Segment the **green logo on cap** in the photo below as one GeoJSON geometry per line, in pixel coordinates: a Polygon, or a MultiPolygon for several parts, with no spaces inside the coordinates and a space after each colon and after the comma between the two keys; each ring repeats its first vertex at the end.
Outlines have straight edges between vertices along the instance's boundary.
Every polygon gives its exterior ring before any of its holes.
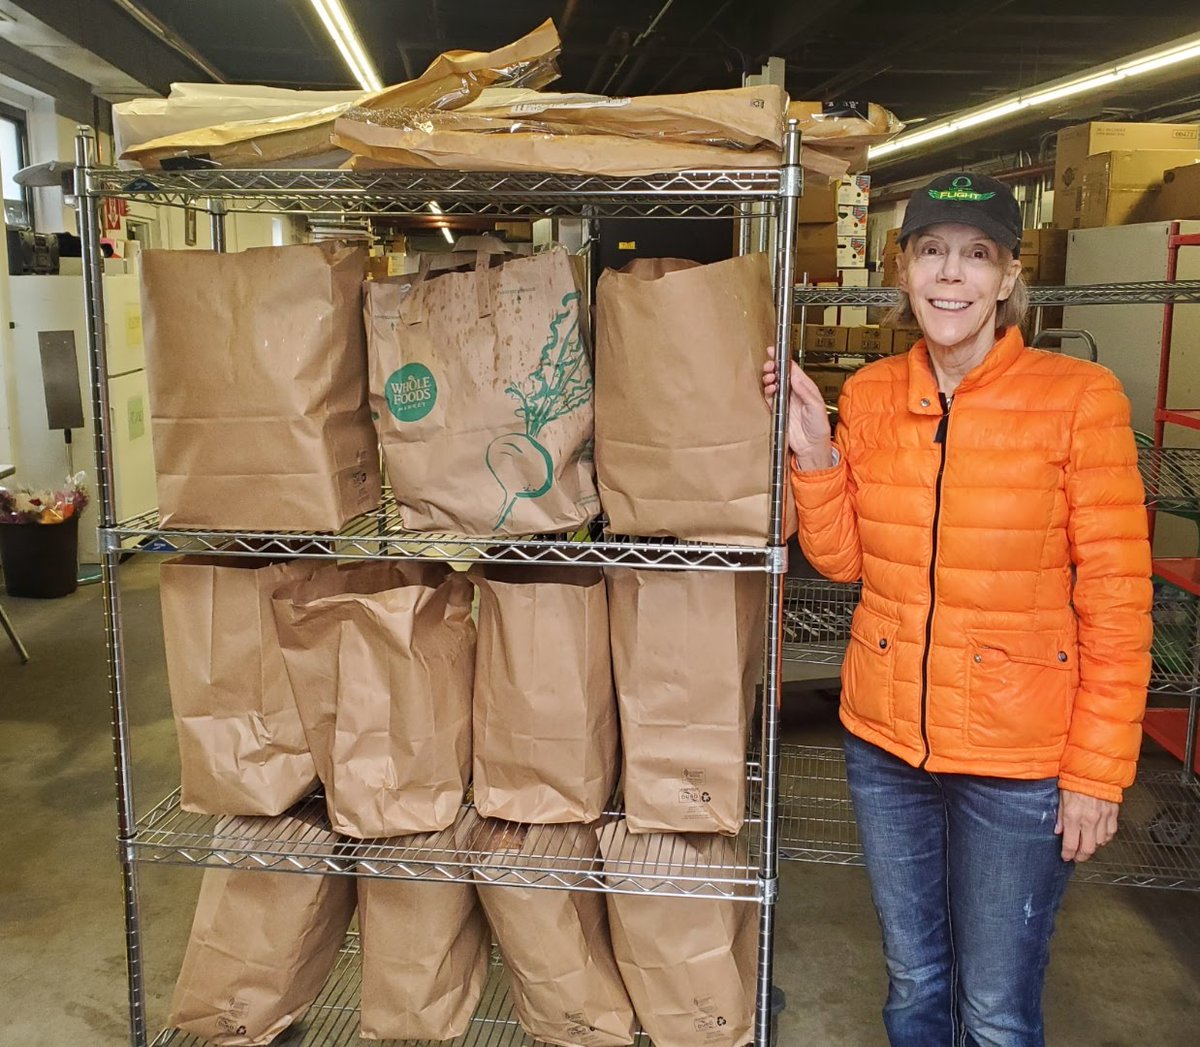
{"type": "Polygon", "coordinates": [[[974,191],[971,178],[966,176],[958,176],[952,182],[950,188],[945,190],[929,189],[927,195],[936,200],[981,202],[995,197],[995,192],[981,193],[974,191]]]}
{"type": "Polygon", "coordinates": [[[437,383],[429,368],[420,363],[410,363],[393,373],[386,382],[385,395],[389,409],[395,418],[403,422],[410,422],[422,419],[433,409],[437,396],[437,383]]]}

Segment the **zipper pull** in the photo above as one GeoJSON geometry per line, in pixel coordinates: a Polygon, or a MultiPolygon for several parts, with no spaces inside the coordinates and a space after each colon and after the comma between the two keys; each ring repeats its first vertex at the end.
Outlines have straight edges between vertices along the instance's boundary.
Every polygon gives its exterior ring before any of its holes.
{"type": "Polygon", "coordinates": [[[936,444],[944,444],[946,439],[950,406],[945,394],[939,392],[939,397],[943,411],[933,441],[936,444]]]}

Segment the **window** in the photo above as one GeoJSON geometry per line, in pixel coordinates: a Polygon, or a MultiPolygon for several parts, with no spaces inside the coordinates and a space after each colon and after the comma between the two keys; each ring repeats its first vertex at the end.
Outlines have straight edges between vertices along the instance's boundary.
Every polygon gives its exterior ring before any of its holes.
{"type": "Polygon", "coordinates": [[[2,194],[5,220],[8,225],[31,228],[33,223],[30,193],[28,189],[17,184],[14,179],[16,172],[28,163],[28,145],[24,113],[0,104],[0,187],[2,194]]]}

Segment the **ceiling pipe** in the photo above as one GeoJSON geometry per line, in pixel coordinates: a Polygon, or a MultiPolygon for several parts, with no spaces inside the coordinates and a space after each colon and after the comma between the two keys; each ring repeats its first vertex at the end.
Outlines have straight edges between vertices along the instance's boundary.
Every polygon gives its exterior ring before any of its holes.
{"type": "Polygon", "coordinates": [[[206,73],[217,83],[229,83],[228,79],[189,44],[175,33],[172,29],[133,0],[111,0],[111,2],[144,28],[206,73]]]}
{"type": "Polygon", "coordinates": [[[578,0],[565,0],[565,5],[559,20],[559,32],[560,38],[564,38],[578,6],[578,0]]]}
{"type": "MultiPolygon", "coordinates": [[[[731,5],[734,0],[726,0],[689,41],[689,46],[696,44],[713,26],[731,5]]],[[[674,74],[685,61],[685,57],[680,57],[656,82],[649,90],[650,94],[658,93],[660,89],[674,74]]]]}
{"type": "Polygon", "coordinates": [[[631,53],[637,50],[640,45],[652,34],[660,21],[673,5],[674,0],[665,0],[663,5],[647,27],[633,42],[625,52],[620,61],[614,69],[599,92],[606,95],[610,87],[627,62],[631,53]]]}

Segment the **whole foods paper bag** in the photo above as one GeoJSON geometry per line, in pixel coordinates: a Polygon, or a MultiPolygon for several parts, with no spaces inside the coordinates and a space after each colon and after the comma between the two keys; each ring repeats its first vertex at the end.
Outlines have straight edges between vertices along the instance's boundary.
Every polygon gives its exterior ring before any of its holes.
{"type": "Polygon", "coordinates": [[[624,792],[629,832],[669,831],[737,833],[743,824],[746,798],[745,758],[760,658],[766,578],[758,573],[611,569],[606,572],[613,658],[624,755],[624,792]]]}
{"type": "Polygon", "coordinates": [[[571,530],[588,521],[599,510],[592,473],[592,368],[581,324],[578,293],[566,251],[559,248],[487,267],[485,258],[473,269],[428,278],[372,281],[367,287],[365,308],[369,339],[371,403],[391,483],[408,528],[483,536],[513,536],[571,530]]]}
{"type": "Polygon", "coordinates": [[[475,655],[475,627],[470,617],[472,588],[465,576],[439,563],[383,560],[355,562],[319,572],[311,579],[284,587],[273,599],[284,659],[319,776],[324,785],[329,816],[334,830],[359,839],[443,830],[455,820],[471,773],[470,708],[475,655]]]}
{"type": "MultiPolygon", "coordinates": [[[[742,1047],[754,1038],[758,911],[753,902],[710,898],[686,898],[638,893],[606,895],[614,954],[639,1020],[655,1047],[742,1047]]],[[[602,828],[599,841],[606,865],[623,870],[634,864],[647,878],[641,883],[682,876],[706,876],[713,866],[727,864],[722,848],[733,849],[732,841],[721,840],[714,849],[709,837],[630,835],[624,821],[613,821],[602,828]]]]}
{"type": "Polygon", "coordinates": [[[761,393],[761,369],[776,338],[774,299],[767,255],[759,252],[707,265],[679,259],[636,259],[620,270],[605,270],[597,286],[596,417],[596,465],[601,499],[612,532],[765,546],[768,533],[771,415],[761,393]]]}
{"type": "Polygon", "coordinates": [[[168,561],[160,567],[160,592],[168,678],[180,752],[182,808],[193,813],[239,815],[279,815],[314,787],[317,778],[279,646],[271,599],[276,588],[311,575],[316,562],[188,557],[168,561]]]}
{"type": "Polygon", "coordinates": [[[361,1036],[368,1039],[425,1040],[451,1039],[464,1033],[479,1003],[487,979],[492,938],[472,883],[410,882],[362,877],[358,880],[359,916],[362,956],[361,1036]]]}
{"type": "Polygon", "coordinates": [[[609,642],[607,601],[603,576],[599,569],[493,566],[472,568],[470,575],[480,594],[473,713],[475,807],[482,816],[534,823],[589,822],[599,817],[611,796],[618,772],[618,727],[609,642]]]}
{"type": "Polygon", "coordinates": [[[505,832],[500,822],[489,843],[491,851],[474,870],[479,895],[505,961],[516,1015],[523,1029],[540,1042],[568,1047],[619,1047],[633,1042],[634,1012],[614,959],[603,896],[594,892],[550,890],[524,886],[529,877],[510,870],[562,866],[563,859],[598,865],[599,853],[594,828],[571,824],[555,830],[555,859],[538,856],[539,846],[528,846],[528,837],[505,832]]]}
{"type": "Polygon", "coordinates": [[[367,404],[365,344],[361,321],[361,285],[365,268],[364,250],[326,243],[252,249],[232,254],[190,250],[145,252],[142,257],[142,304],[159,508],[162,526],[263,531],[331,531],[379,505],[378,455],[367,404]]]}
{"type": "MultiPolygon", "coordinates": [[[[169,1024],[221,1047],[243,1047],[266,1044],[304,1016],[330,975],[356,907],[355,881],[348,876],[212,869],[205,871],[189,941],[171,1004],[169,1024]]],[[[333,847],[337,839],[308,819],[286,818],[268,822],[270,836],[286,839],[289,827],[310,842],[323,835],[333,847]]],[[[237,834],[238,828],[227,823],[217,831],[237,834]]]]}

